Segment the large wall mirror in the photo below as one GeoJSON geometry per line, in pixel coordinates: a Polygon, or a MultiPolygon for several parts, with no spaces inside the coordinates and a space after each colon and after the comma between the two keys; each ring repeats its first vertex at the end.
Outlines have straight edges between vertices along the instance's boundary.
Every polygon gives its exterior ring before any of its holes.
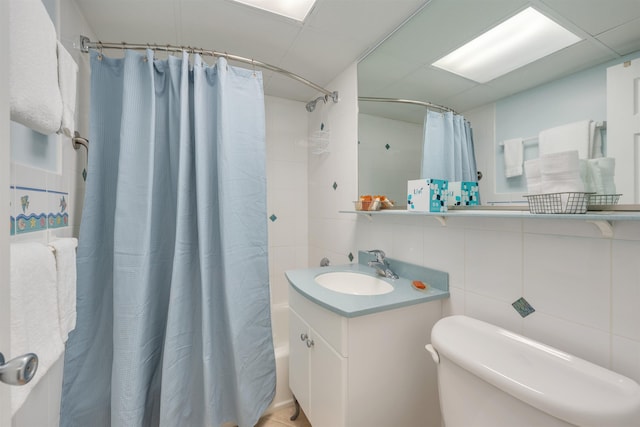
{"type": "MultiPolygon", "coordinates": [[[[480,188],[483,203],[522,201],[527,189],[524,179],[505,179],[501,163],[500,142],[507,138],[535,136],[542,129],[585,118],[607,122],[607,68],[640,57],[640,0],[489,0],[430,0],[358,64],[358,97],[390,98],[421,101],[447,107],[465,115],[473,127],[478,169],[485,173],[480,188]],[[479,83],[432,66],[434,62],[482,33],[531,6],[578,36],[580,41],[555,53],[484,83],[479,83]]],[[[419,178],[424,119],[427,108],[417,105],[360,100],[359,105],[359,194],[385,194],[400,207],[406,204],[406,180],[419,178]]],[[[626,168],[617,169],[616,182],[635,178],[621,175],[630,173],[626,168]]],[[[537,156],[537,147],[525,147],[525,159],[537,156]]],[[[631,199],[626,199],[623,203],[639,203],[631,199]]]]}

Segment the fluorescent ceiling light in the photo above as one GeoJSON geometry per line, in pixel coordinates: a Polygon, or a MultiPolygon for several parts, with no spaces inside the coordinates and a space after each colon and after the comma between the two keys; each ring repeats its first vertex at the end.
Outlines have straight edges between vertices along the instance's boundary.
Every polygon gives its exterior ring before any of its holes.
{"type": "Polygon", "coordinates": [[[516,69],[569,46],[581,40],[578,36],[574,34],[534,9],[529,7],[432,64],[432,65],[480,83],[485,83],[516,69]]]}
{"type": "Polygon", "coordinates": [[[302,22],[306,17],[315,3],[316,0],[232,0],[237,2],[273,13],[278,14],[302,22]]]}

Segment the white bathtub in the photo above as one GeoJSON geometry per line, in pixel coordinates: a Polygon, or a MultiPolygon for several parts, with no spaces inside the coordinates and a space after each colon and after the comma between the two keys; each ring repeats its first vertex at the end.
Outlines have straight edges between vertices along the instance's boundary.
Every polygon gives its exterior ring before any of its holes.
{"type": "Polygon", "coordinates": [[[289,308],[287,304],[278,304],[271,307],[272,319],[272,325],[275,355],[277,380],[275,397],[267,412],[271,412],[293,403],[293,397],[289,388],[289,370],[288,366],[289,360],[289,344],[288,340],[289,308]]]}

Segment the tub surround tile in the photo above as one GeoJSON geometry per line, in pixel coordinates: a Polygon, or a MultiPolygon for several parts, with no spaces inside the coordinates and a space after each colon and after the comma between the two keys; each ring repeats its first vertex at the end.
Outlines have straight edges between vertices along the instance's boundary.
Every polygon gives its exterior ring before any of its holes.
{"type": "Polygon", "coordinates": [[[521,333],[522,329],[522,318],[513,308],[510,302],[503,301],[471,292],[465,292],[465,315],[482,320],[515,332],[521,333]]]}
{"type": "Polygon", "coordinates": [[[450,286],[449,291],[450,295],[448,299],[442,300],[443,317],[461,314],[459,315],[465,314],[465,292],[461,289],[450,286]]]}
{"type": "Polygon", "coordinates": [[[573,221],[569,220],[548,219],[543,221],[537,220],[525,220],[523,223],[523,229],[524,233],[538,234],[571,236],[578,237],[601,238],[602,235],[598,228],[594,225],[582,220],[573,221]]]}
{"type": "Polygon", "coordinates": [[[503,300],[510,304],[522,295],[522,234],[506,231],[474,230],[466,230],[465,237],[465,290],[493,298],[503,300]]]}
{"type": "Polygon", "coordinates": [[[604,331],[610,331],[610,299],[611,277],[610,242],[606,239],[588,239],[573,237],[526,234],[524,248],[524,296],[539,312],[604,331]]]}
{"type": "Polygon", "coordinates": [[[638,310],[640,303],[640,261],[640,241],[632,241],[614,240],[612,246],[612,329],[612,334],[623,336],[640,342],[640,310],[638,310]]]}
{"type": "Polygon", "coordinates": [[[631,240],[640,241],[640,227],[637,221],[619,221],[615,223],[614,232],[614,239],[625,240],[631,240]]]}
{"type": "Polygon", "coordinates": [[[422,264],[424,257],[422,228],[411,225],[396,225],[392,235],[390,255],[398,259],[401,259],[409,263],[416,264],[422,264]]]}
{"type": "Polygon", "coordinates": [[[610,336],[607,332],[588,326],[553,316],[538,311],[523,320],[524,324],[523,332],[526,336],[606,368],[611,368],[610,356],[611,352],[610,336]]]}
{"type": "Polygon", "coordinates": [[[640,383],[640,342],[623,337],[613,335],[612,340],[612,364],[611,369],[640,383]]]}
{"type": "Polygon", "coordinates": [[[465,246],[465,230],[461,228],[451,228],[439,226],[434,227],[425,227],[423,231],[423,240],[424,244],[423,257],[423,265],[428,265],[432,267],[449,273],[450,287],[465,288],[465,267],[466,263],[465,246]]]}

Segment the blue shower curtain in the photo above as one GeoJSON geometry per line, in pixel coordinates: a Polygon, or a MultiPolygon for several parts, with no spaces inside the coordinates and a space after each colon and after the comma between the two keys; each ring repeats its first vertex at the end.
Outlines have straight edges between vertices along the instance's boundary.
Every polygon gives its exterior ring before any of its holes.
{"type": "Polygon", "coordinates": [[[464,181],[473,182],[477,181],[477,170],[473,142],[473,137],[470,125],[462,116],[451,112],[441,113],[433,111],[427,111],[424,123],[423,151],[421,173],[421,178],[445,179],[449,181],[464,181]]]}
{"type": "Polygon", "coordinates": [[[77,258],[78,276],[78,326],[69,338],[65,357],[60,426],[190,426],[217,426],[230,421],[242,427],[253,427],[274,396],[276,379],[270,317],[267,249],[264,98],[261,73],[230,66],[223,57],[211,68],[198,56],[171,57],[156,61],[151,50],[144,55],[127,51],[124,58],[114,59],[91,52],[91,120],[88,174],[77,258]]]}

